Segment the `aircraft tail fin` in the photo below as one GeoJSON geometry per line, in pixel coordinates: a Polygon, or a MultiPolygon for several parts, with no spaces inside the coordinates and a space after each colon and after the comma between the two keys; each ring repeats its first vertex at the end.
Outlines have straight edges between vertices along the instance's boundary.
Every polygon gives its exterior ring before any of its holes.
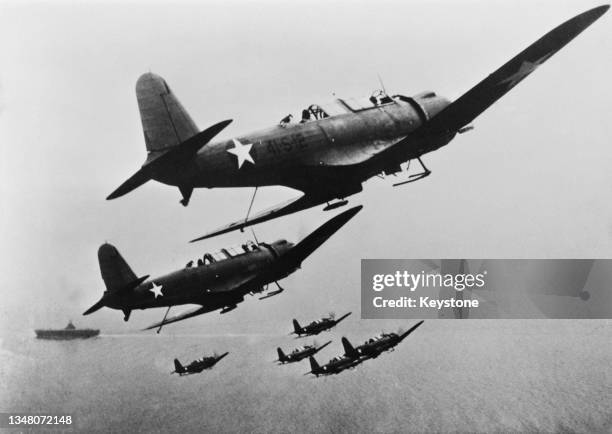
{"type": "Polygon", "coordinates": [[[311,368],[311,372],[314,373],[318,372],[320,369],[320,367],[316,360],[313,356],[309,356],[309,360],[311,368]]]}
{"type": "Polygon", "coordinates": [[[293,319],[294,332],[292,333],[296,334],[300,334],[302,331],[302,327],[301,327],[296,319],[293,319]]]}
{"type": "Polygon", "coordinates": [[[98,251],[98,257],[101,274],[108,292],[112,293],[126,291],[134,288],[146,280],[149,276],[145,276],[138,278],[115,247],[110,244],[106,243],[101,245],[98,251]]]}
{"type": "Polygon", "coordinates": [[[163,151],[176,146],[200,132],[195,123],[162,77],[149,72],[140,76],[136,84],[136,93],[145,141],[147,152],[163,151]]]}
{"type": "Polygon", "coordinates": [[[359,354],[346,337],[342,337],[341,341],[345,352],[346,357],[355,357],[359,356],[359,354]]]}
{"type": "Polygon", "coordinates": [[[280,347],[277,348],[278,357],[278,361],[282,362],[286,360],[286,356],[280,347]]]}
{"type": "Polygon", "coordinates": [[[185,372],[185,369],[178,359],[174,359],[175,371],[176,373],[181,374],[185,372]]]}

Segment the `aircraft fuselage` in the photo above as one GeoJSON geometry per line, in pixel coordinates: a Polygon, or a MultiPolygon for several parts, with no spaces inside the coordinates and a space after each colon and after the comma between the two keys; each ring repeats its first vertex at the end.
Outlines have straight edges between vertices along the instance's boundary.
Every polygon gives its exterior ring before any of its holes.
{"type": "Polygon", "coordinates": [[[241,302],[249,291],[256,291],[261,288],[247,288],[243,291],[232,290],[243,282],[256,275],[262,276],[262,286],[287,276],[288,272],[281,276],[276,273],[268,273],[274,264],[293,244],[283,241],[278,241],[271,244],[261,243],[256,251],[251,251],[226,259],[199,266],[196,265],[148,280],[138,286],[132,291],[122,294],[107,294],[107,307],[124,310],[140,309],[187,304],[199,304],[211,311],[222,308],[232,307],[241,302]]]}
{"type": "Polygon", "coordinates": [[[320,366],[318,370],[314,370],[311,372],[317,376],[322,375],[328,375],[337,374],[356,365],[358,361],[354,359],[346,357],[339,358],[330,360],[326,365],[320,366]]]}
{"type": "Polygon", "coordinates": [[[323,320],[309,324],[304,326],[301,334],[308,335],[315,335],[330,329],[334,327],[336,323],[334,321],[327,319],[323,319],[323,320]]]}
{"type": "Polygon", "coordinates": [[[328,190],[338,187],[338,198],[360,191],[362,182],[382,172],[393,173],[398,170],[401,163],[446,145],[454,136],[415,138],[411,146],[406,147],[396,161],[372,161],[371,157],[403,139],[448,105],[449,101],[432,93],[426,93],[421,96],[396,98],[387,103],[355,111],[348,110],[344,113],[302,123],[292,123],[238,136],[228,140],[212,142],[203,147],[189,166],[182,170],[180,176],[157,174],[153,178],[168,185],[188,185],[194,187],[237,187],[283,185],[301,190],[316,189],[320,186],[328,190]]]}

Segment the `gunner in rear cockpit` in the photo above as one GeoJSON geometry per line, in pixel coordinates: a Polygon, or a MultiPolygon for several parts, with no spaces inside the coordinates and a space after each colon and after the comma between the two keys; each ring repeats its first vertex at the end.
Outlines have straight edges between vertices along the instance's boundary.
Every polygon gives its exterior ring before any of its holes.
{"type": "Polygon", "coordinates": [[[293,118],[292,114],[288,114],[287,116],[282,119],[281,118],[280,125],[282,127],[284,127],[291,122],[292,116],[293,118]]]}

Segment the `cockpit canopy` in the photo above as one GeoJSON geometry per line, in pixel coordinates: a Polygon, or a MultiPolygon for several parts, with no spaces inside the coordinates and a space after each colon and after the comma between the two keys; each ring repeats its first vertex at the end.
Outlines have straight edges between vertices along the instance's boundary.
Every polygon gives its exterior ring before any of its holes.
{"type": "MultiPolygon", "coordinates": [[[[406,102],[413,99],[426,99],[436,97],[434,92],[429,91],[418,94],[411,98],[400,95],[389,96],[384,89],[376,89],[369,97],[355,98],[338,98],[322,105],[312,104],[302,110],[300,123],[305,123],[343,114],[357,112],[395,103],[398,101],[402,101],[406,102]]],[[[279,122],[281,126],[286,127],[291,121],[292,116],[289,115],[279,122]]]]}
{"type": "Polygon", "coordinates": [[[186,264],[186,268],[190,268],[194,266],[198,266],[208,265],[215,262],[219,262],[228,259],[251,252],[261,251],[261,247],[257,244],[250,240],[241,245],[222,249],[220,251],[212,253],[206,253],[200,258],[190,261],[186,264]]]}
{"type": "Polygon", "coordinates": [[[303,110],[301,123],[312,121],[329,117],[373,108],[388,104],[394,103],[396,96],[392,97],[386,94],[383,89],[376,89],[369,97],[355,98],[339,98],[327,103],[320,105],[314,104],[303,110]]]}

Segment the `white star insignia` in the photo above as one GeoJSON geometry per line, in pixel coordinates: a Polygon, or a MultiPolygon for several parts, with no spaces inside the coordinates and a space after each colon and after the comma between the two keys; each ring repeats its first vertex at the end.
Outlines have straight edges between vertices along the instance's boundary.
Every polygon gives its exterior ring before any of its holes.
{"type": "Polygon", "coordinates": [[[155,298],[157,298],[161,296],[163,296],[162,290],[163,286],[161,285],[156,285],[155,282],[152,282],[152,287],[148,290],[151,291],[155,296],[155,298]]]}
{"type": "Polygon", "coordinates": [[[238,139],[233,139],[234,147],[235,148],[227,149],[227,152],[233,154],[237,157],[238,168],[240,169],[244,162],[248,161],[253,164],[255,163],[250,153],[253,144],[242,144],[238,139]]]}
{"type": "Polygon", "coordinates": [[[521,81],[528,75],[536,69],[550,57],[555,53],[549,53],[534,62],[527,61],[523,61],[518,71],[511,75],[507,78],[501,81],[500,84],[509,83],[508,88],[509,89],[513,87],[521,81]]]}

